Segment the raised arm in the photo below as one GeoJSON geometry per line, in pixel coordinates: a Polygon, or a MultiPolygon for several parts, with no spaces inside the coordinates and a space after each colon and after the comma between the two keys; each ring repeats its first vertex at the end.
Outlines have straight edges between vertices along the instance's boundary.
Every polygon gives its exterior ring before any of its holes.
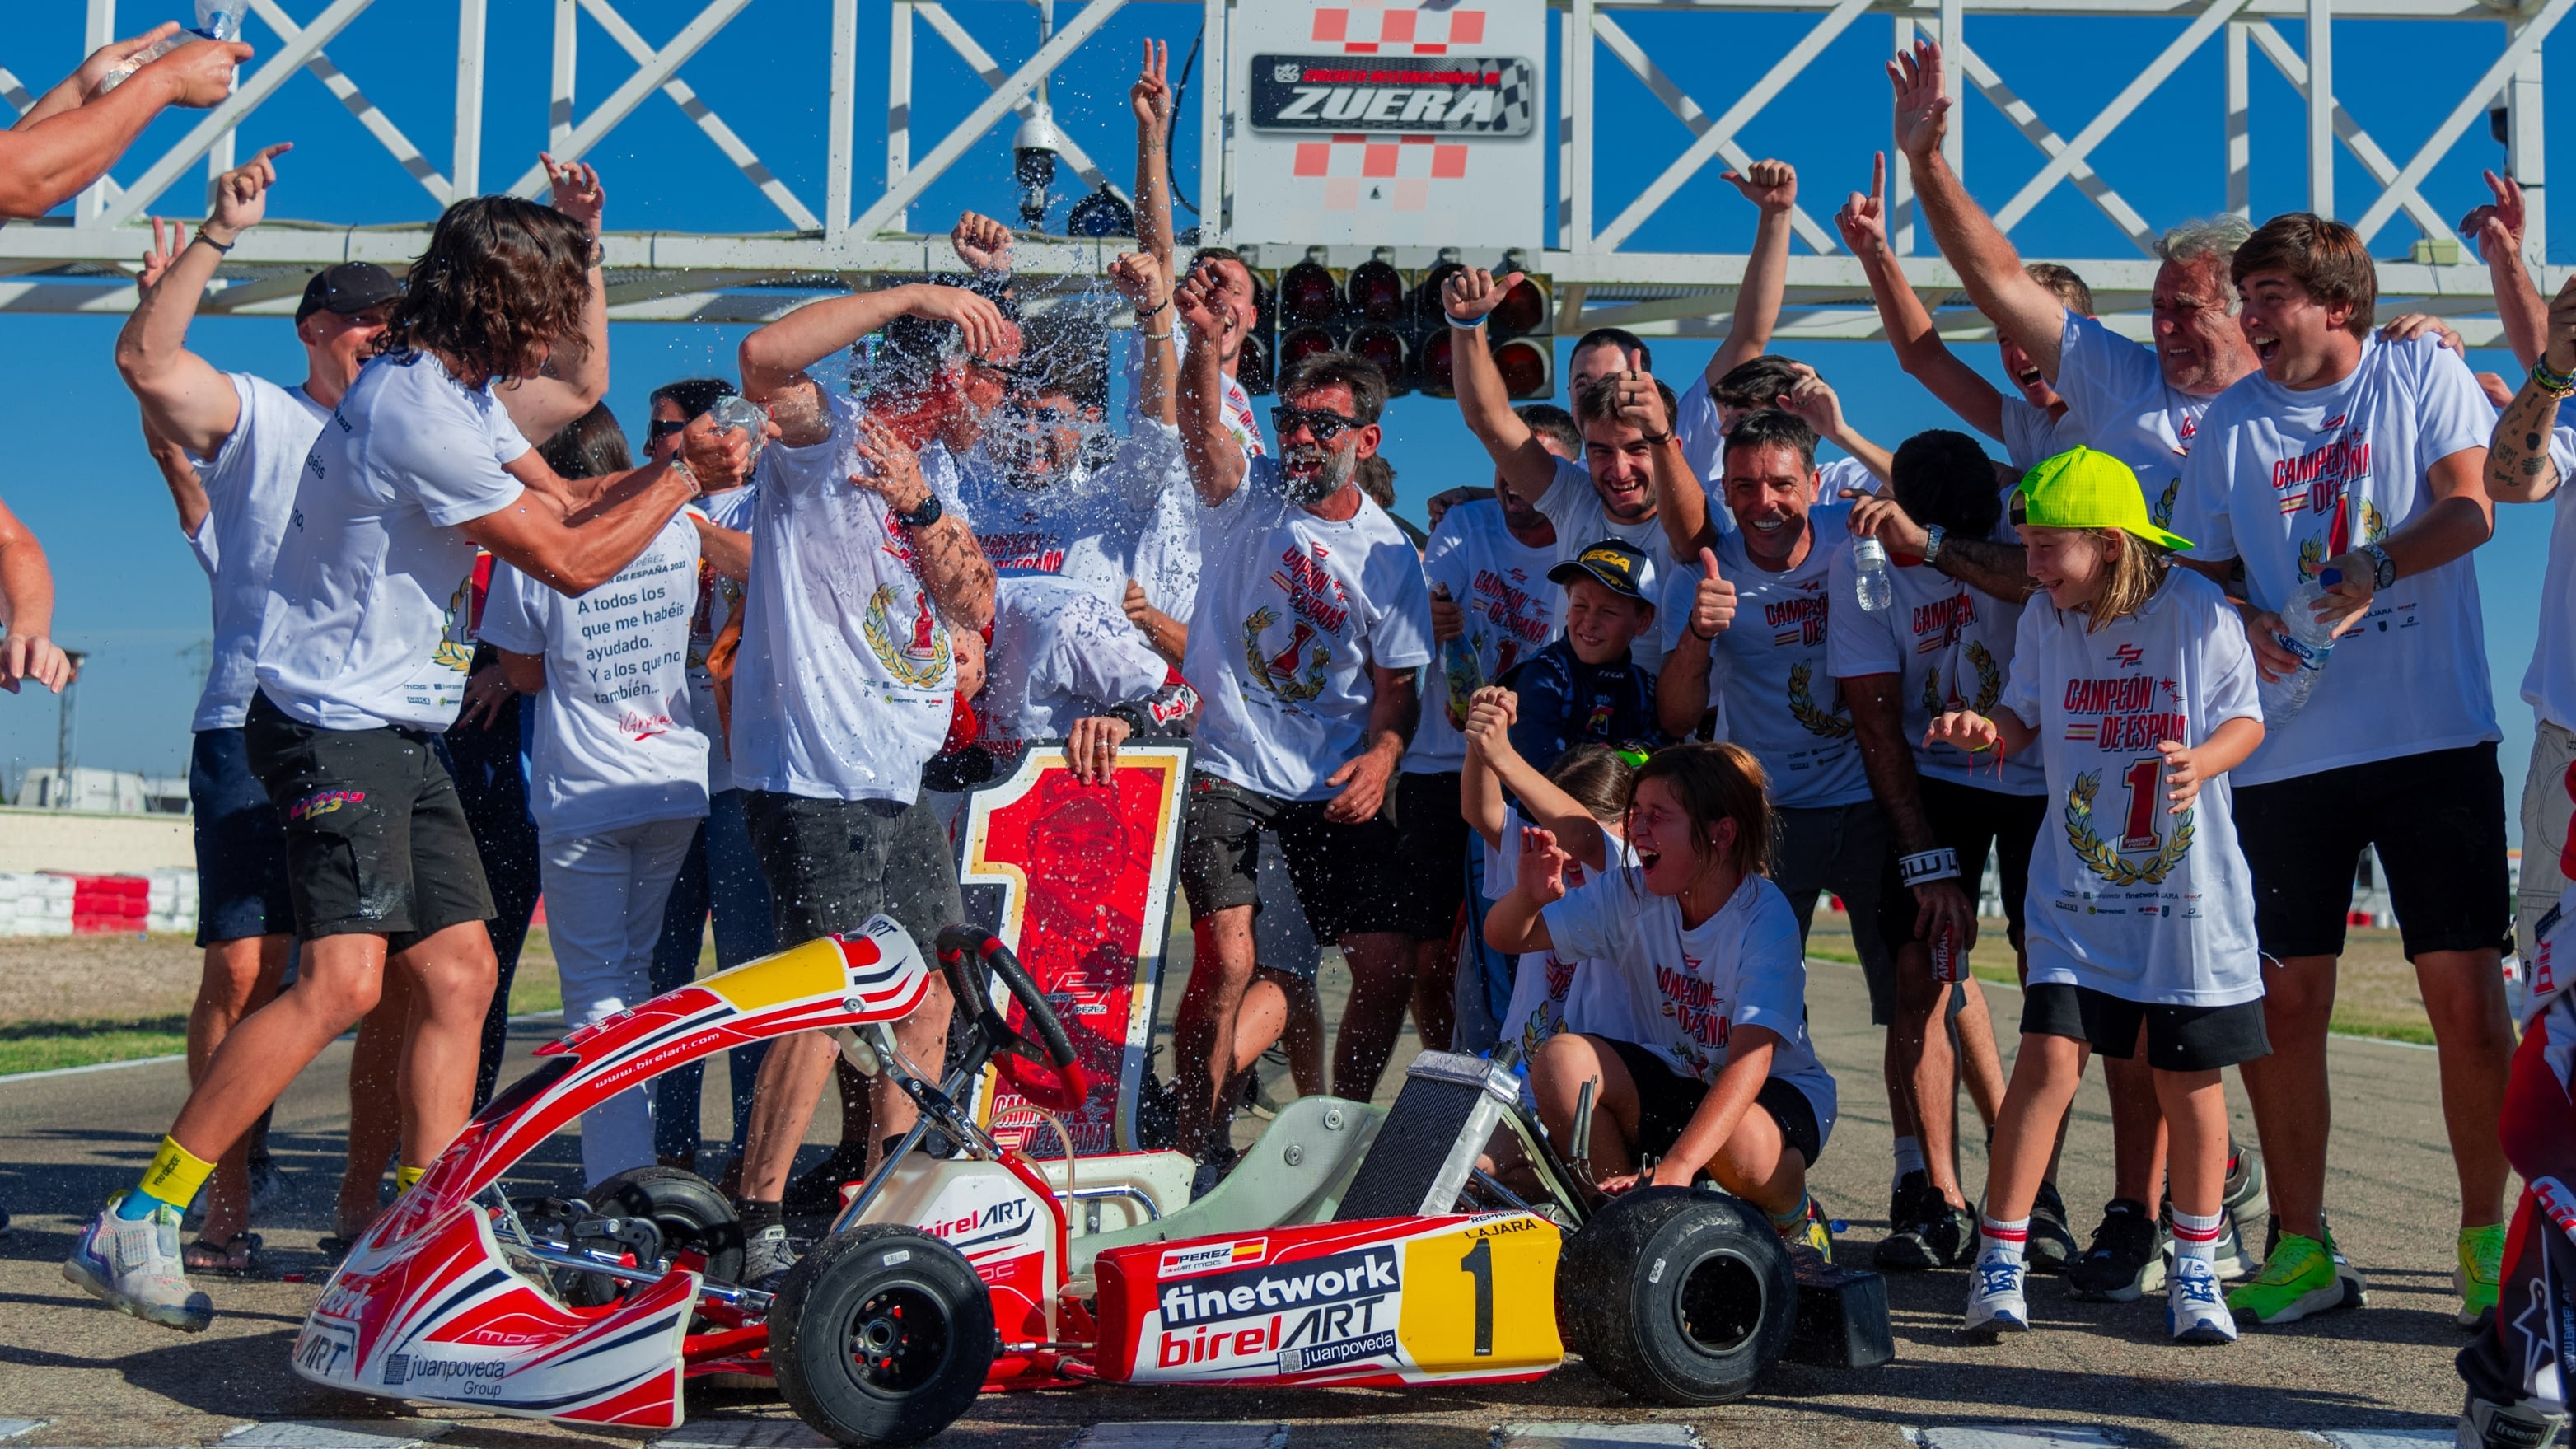
{"type": "Polygon", "coordinates": [[[595,407],[608,390],[609,372],[604,272],[602,265],[601,232],[605,198],[596,170],[583,162],[560,163],[541,151],[556,209],[584,224],[593,250],[587,275],[588,288],[579,337],[560,341],[536,377],[510,380],[494,390],[520,434],[539,445],[595,407]]]}
{"type": "Polygon", "coordinates": [[[1518,698],[1511,690],[1487,685],[1474,693],[1464,734],[1468,742],[1466,769],[1482,774],[1492,792],[1490,830],[1481,819],[1471,819],[1491,842],[1510,849],[1513,842],[1501,841],[1501,790],[1508,790],[1520,803],[1524,816],[1553,832],[1561,848],[1572,859],[1594,870],[1607,869],[1609,844],[1606,832],[1588,811],[1527,761],[1512,744],[1509,731],[1517,716],[1518,698]]]}
{"type": "Polygon", "coordinates": [[[1149,252],[1123,253],[1111,267],[1110,277],[1135,311],[1141,359],[1135,408],[1140,415],[1167,426],[1177,426],[1175,383],[1178,368],[1174,334],[1176,319],[1172,310],[1166,266],[1149,252]]]}
{"type": "Polygon", "coordinates": [[[1939,47],[1919,40],[1911,53],[1900,53],[1887,67],[1895,92],[1894,139],[1905,155],[1923,214],[1943,255],[1959,273],[1964,288],[1978,309],[2013,338],[2053,383],[2058,374],[2066,308],[2055,295],[2029,277],[2017,252],[1973,199],[1939,152],[1951,100],[1943,94],[1939,47]]]}
{"type": "Polygon", "coordinates": [[[830,435],[830,417],[818,385],[804,373],[807,367],[846,348],[900,316],[909,315],[959,325],[970,353],[990,356],[1002,348],[1008,325],[991,301],[965,289],[923,284],[911,284],[816,301],[748,334],[737,351],[743,396],[769,409],[784,443],[792,447],[812,446],[830,435]]]}
{"type": "Polygon", "coordinates": [[[1215,301],[1206,295],[1195,276],[1181,284],[1173,295],[1178,322],[1189,329],[1192,341],[1180,373],[1175,413],[1186,469],[1200,501],[1208,507],[1219,507],[1234,495],[1248,471],[1247,461],[1224,421],[1224,381],[1219,353],[1224,326],[1215,301]]]}
{"type": "Polygon", "coordinates": [[[1736,591],[1732,583],[1723,579],[1713,547],[1704,546],[1697,551],[1701,573],[1680,644],[1668,654],[1657,678],[1657,710],[1659,726],[1677,741],[1692,737],[1709,709],[1714,641],[1730,627],[1736,608],[1736,591]]]}
{"type": "MultiPolygon", "coordinates": [[[[2501,415],[2493,432],[2485,466],[2485,490],[2498,503],[2535,503],[2550,498],[2562,483],[2551,444],[2564,395],[2543,387],[2536,377],[2527,375],[2501,415]]],[[[2548,307],[2543,323],[2546,347],[2538,360],[2562,374],[2576,372],[2576,276],[2571,278],[2548,307]]],[[[2499,311],[2505,307],[2499,287],[2499,311]]]]}
{"type": "MultiPolygon", "coordinates": [[[[1939,553],[1928,562],[1938,571],[2008,604],[2023,602],[2039,588],[2027,571],[2026,551],[2021,544],[1945,534],[1939,553]]],[[[1842,496],[1854,504],[1848,527],[1855,536],[1874,535],[1892,552],[1921,557],[1929,544],[1928,530],[1905,514],[1888,488],[1872,496],[1846,490],[1842,496]]]]}
{"type": "Polygon", "coordinates": [[[1128,98],[1137,124],[1136,167],[1134,182],[1135,218],[1140,249],[1152,255],[1166,277],[1174,275],[1174,234],[1170,186],[1169,135],[1174,97],[1167,80],[1168,48],[1164,42],[1149,39],[1144,42],[1143,61],[1128,98]]]}
{"type": "Polygon", "coordinates": [[[1835,220],[1846,245],[1863,266],[1888,341],[1903,369],[1971,427],[2000,440],[2005,398],[1994,384],[1958,358],[1941,340],[1929,311],[1907,283],[1885,235],[1885,153],[1875,153],[1870,192],[1852,192],[1835,220]]]}
{"type": "Polygon", "coordinates": [[[210,457],[230,435],[239,420],[239,397],[228,377],[184,346],[202,295],[228,250],[244,232],[264,220],[266,191],[277,182],[275,158],[293,148],[290,142],[264,148],[248,162],[217,179],[211,212],[190,242],[142,295],[118,336],[114,356],[121,376],[140,402],[147,430],[199,457],[210,457]]]}
{"type": "Polygon", "coordinates": [[[210,501],[197,471],[185,450],[157,432],[147,414],[141,422],[145,443],[171,495],[183,535],[194,540],[210,510],[210,501]]]}
{"type": "Polygon", "coordinates": [[[1469,267],[1452,274],[1444,284],[1442,301],[1451,329],[1453,390],[1464,422],[1515,487],[1533,499],[1545,494],[1553,481],[1557,462],[1510,406],[1508,395],[1488,350],[1485,319],[1524,275],[1516,272],[1498,279],[1485,269],[1469,267]]]}
{"type": "Polygon", "coordinates": [[[2526,210],[2524,194],[2518,182],[2490,170],[2482,173],[2494,199],[2466,214],[2458,229],[2471,238],[2489,269],[2498,318],[2518,365],[2527,369],[2540,357],[2548,335],[2550,307],[2545,304],[2529,271],[2523,249],[2526,210]]]}
{"type": "Polygon", "coordinates": [[[1781,407],[1808,422],[1817,436],[1846,450],[1882,484],[1892,481],[1892,453],[1861,434],[1848,422],[1837,392],[1807,363],[1793,363],[1798,379],[1789,394],[1781,400],[1781,407]]]}
{"type": "MultiPolygon", "coordinates": [[[[925,527],[906,527],[913,545],[913,566],[935,606],[952,626],[980,632],[994,617],[996,575],[961,512],[947,510],[925,527]]],[[[850,477],[851,485],[877,493],[891,511],[899,515],[915,514],[935,495],[919,469],[916,452],[889,426],[872,416],[862,418],[854,449],[865,470],[850,477]]]]}
{"type": "Polygon", "coordinates": [[[143,130],[166,107],[210,108],[230,94],[233,69],[255,53],[241,42],[194,41],[141,68],[115,89],[99,94],[96,83],[127,58],[177,31],[173,22],[145,34],[101,49],[0,136],[0,217],[39,218],[102,176],[143,130]]]}
{"type": "Polygon", "coordinates": [[[44,551],[33,534],[0,502],[0,629],[0,688],[15,694],[27,678],[58,694],[71,677],[70,661],[51,638],[54,586],[44,551]]]}
{"type": "Polygon", "coordinates": [[[1757,228],[1725,340],[1713,354],[1704,375],[1712,386],[1738,365],[1764,354],[1782,306],[1796,192],[1796,172],[1788,163],[1775,160],[1755,161],[1743,174],[1730,170],[1721,175],[1760,210],[1757,228]]]}

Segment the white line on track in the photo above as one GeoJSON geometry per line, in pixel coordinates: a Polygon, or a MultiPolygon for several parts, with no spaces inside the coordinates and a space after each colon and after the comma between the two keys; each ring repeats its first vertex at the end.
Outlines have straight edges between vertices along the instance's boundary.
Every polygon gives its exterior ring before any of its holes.
{"type": "Polygon", "coordinates": [[[1997,1425],[1993,1426],[1941,1426],[1906,1430],[1907,1440],[1923,1449],[2093,1449],[2097,1446],[2115,1446],[2124,1442],[2099,1428],[2082,1426],[1997,1425]]]}
{"type": "Polygon", "coordinates": [[[649,1449],[837,1449],[833,1442],[796,1419],[711,1419],[692,1422],[651,1442],[649,1449]]]}
{"type": "Polygon", "coordinates": [[[43,1426],[48,1421],[31,1419],[13,1418],[0,1418],[0,1439],[8,1439],[23,1435],[43,1426]]]}
{"type": "MultiPolygon", "coordinates": [[[[129,1059],[78,1066],[0,1075],[0,1086],[29,1081],[183,1061],[183,1053],[129,1059]]],[[[560,1009],[512,1016],[506,1019],[512,1025],[539,1023],[562,1025],[563,1019],[560,1009]]],[[[355,1042],[355,1033],[348,1033],[335,1040],[342,1042],[355,1042]]],[[[0,1420],[4,1423],[17,1421],[0,1420]]]]}
{"type": "Polygon", "coordinates": [[[1688,1424],[1636,1423],[1533,1422],[1500,1424],[1492,1433],[1489,1449],[1633,1449],[1701,1449],[1702,1441],[1696,1428],[1688,1424]]]}
{"type": "Polygon", "coordinates": [[[436,1420],[381,1420],[373,1421],[285,1421],[249,1425],[227,1434],[218,1443],[217,1449],[415,1449],[454,1430],[455,1424],[436,1420]]]}
{"type": "Polygon", "coordinates": [[[2342,1430],[2308,1431],[2308,1436],[2340,1449],[2451,1449],[2456,1442],[2454,1429],[2405,1429],[2364,1431],[2342,1430]]]}
{"type": "Polygon", "coordinates": [[[1284,1449],[1288,1439],[1288,1426],[1282,1423],[1163,1421],[1094,1424],[1068,1442],[1067,1449],[1284,1449]]]}

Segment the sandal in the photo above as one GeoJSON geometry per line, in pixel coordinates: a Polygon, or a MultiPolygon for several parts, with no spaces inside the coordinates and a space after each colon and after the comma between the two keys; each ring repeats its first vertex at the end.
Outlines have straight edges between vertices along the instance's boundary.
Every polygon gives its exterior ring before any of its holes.
{"type": "Polygon", "coordinates": [[[191,1273],[208,1273],[220,1276],[243,1277],[264,1274],[266,1266],[262,1253],[263,1241],[259,1234],[244,1231],[223,1244],[202,1237],[187,1244],[183,1250],[184,1269],[191,1273]]]}

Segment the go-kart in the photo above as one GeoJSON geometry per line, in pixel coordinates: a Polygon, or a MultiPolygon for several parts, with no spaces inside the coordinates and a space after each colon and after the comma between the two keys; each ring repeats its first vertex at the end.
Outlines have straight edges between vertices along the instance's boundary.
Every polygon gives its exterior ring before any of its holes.
{"type": "Polygon", "coordinates": [[[880,916],[853,937],[822,939],[682,987],[555,1041],[354,1244],[309,1314],[292,1351],[298,1373],[330,1387],[586,1424],[677,1427],[687,1379],[771,1380],[802,1420],[845,1445],[904,1446],[940,1432],[985,1391],[1094,1382],[1285,1386],[1513,1382],[1548,1374],[1571,1348],[1619,1388],[1670,1404],[1713,1404],[1741,1397],[1783,1353],[1858,1368],[1893,1356],[1880,1281],[1789,1252],[1758,1211],[1709,1187],[1632,1191],[1596,1208],[1520,1102],[1510,1064],[1439,1052],[1418,1056],[1392,1109],[1320,1096],[1284,1108],[1214,1191],[1190,1201],[1191,1160],[1165,1151],[1037,1161],[996,1145],[963,1107],[989,1064],[1041,1110],[1069,1110],[1086,1092],[1074,1050],[1048,1001],[998,938],[964,927],[942,933],[938,954],[965,1026],[944,1082],[905,1060],[889,1027],[928,997],[929,969],[903,928],[880,916]],[[866,1181],[849,1185],[831,1229],[770,1294],[739,1282],[743,1237],[725,1198],[699,1177],[659,1166],[622,1172],[575,1200],[511,1195],[502,1179],[532,1148],[611,1095],[731,1046],[806,1030],[834,1030],[861,1071],[889,1073],[921,1118],[866,1181]],[[934,1127],[960,1147],[952,1158],[915,1151],[934,1127]],[[1488,1168],[1503,1155],[1524,1189],[1517,1193],[1488,1168]]]}

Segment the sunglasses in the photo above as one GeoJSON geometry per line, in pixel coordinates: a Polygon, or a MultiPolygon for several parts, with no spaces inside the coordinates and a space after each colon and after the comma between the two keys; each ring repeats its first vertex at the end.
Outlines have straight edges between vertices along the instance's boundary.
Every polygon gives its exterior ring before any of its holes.
{"type": "Polygon", "coordinates": [[[657,443],[665,437],[683,432],[688,425],[688,420],[651,420],[648,429],[648,443],[657,443]]]}
{"type": "Polygon", "coordinates": [[[1275,431],[1283,440],[1303,426],[1309,430],[1318,443],[1329,445],[1345,430],[1364,426],[1354,418],[1325,410],[1302,409],[1282,404],[1273,406],[1271,416],[1275,431]]]}

